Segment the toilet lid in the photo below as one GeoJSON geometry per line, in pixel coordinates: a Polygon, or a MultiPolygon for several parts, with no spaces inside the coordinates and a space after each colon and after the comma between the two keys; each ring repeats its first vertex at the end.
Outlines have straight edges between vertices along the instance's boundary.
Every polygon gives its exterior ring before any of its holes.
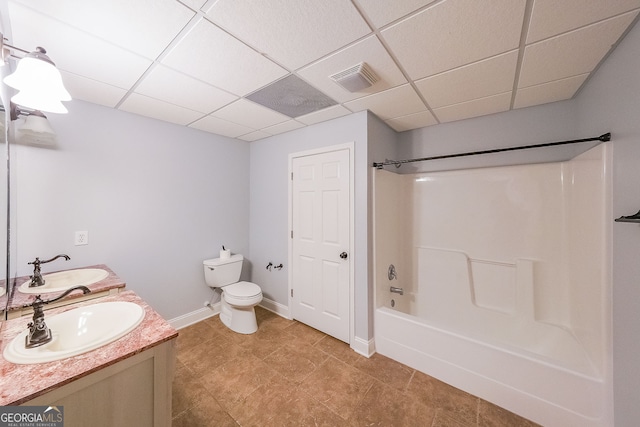
{"type": "Polygon", "coordinates": [[[234,298],[241,299],[245,299],[252,298],[262,293],[259,286],[251,282],[242,281],[224,287],[224,291],[234,298]]]}

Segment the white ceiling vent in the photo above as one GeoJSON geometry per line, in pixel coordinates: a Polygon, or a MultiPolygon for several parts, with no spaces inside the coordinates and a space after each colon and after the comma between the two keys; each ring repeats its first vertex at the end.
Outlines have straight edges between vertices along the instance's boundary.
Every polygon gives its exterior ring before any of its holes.
{"type": "Polygon", "coordinates": [[[358,92],[371,86],[378,81],[378,78],[365,62],[361,62],[361,63],[350,68],[330,76],[331,79],[350,92],[358,92]]]}

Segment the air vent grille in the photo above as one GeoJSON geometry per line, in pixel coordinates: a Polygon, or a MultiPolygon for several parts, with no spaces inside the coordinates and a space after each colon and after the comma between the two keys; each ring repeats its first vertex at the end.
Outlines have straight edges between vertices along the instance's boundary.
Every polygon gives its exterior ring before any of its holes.
{"type": "Polygon", "coordinates": [[[365,62],[361,62],[361,63],[335,74],[328,76],[334,81],[350,92],[358,92],[370,87],[378,81],[378,77],[365,62]]]}

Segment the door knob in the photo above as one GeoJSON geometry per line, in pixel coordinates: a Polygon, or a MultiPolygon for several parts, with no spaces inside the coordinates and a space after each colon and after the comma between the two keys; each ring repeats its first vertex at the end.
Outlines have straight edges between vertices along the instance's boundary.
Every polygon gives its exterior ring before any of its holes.
{"type": "Polygon", "coordinates": [[[343,252],[339,255],[341,259],[347,259],[348,255],[346,252],[343,252]]]}

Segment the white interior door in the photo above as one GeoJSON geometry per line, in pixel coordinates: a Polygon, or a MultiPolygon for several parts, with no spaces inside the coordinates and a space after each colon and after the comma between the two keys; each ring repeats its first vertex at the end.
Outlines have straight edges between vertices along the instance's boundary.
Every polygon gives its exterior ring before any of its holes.
{"type": "Polygon", "coordinates": [[[291,310],[294,318],[347,343],[350,341],[350,282],[351,278],[350,243],[351,208],[350,197],[350,152],[346,149],[292,158],[292,238],[291,310]]]}

